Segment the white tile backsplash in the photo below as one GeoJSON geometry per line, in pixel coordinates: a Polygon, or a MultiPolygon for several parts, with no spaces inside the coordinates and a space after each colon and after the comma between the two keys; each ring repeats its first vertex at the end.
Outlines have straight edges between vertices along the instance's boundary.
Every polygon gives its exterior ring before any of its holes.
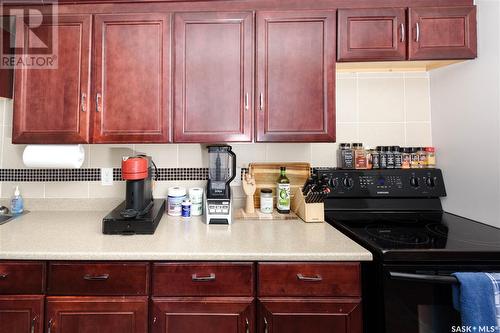
{"type": "MultiPolygon", "coordinates": [[[[336,90],[337,142],[363,142],[365,146],[388,145],[401,145],[416,146],[432,144],[430,115],[429,90],[429,73],[410,73],[337,73],[336,90]]],[[[84,167],[98,168],[105,167],[120,167],[122,156],[127,156],[137,153],[145,153],[153,157],[159,168],[196,168],[208,166],[206,145],[194,144],[142,145],[123,145],[85,145],[86,157],[84,167]]],[[[250,162],[305,161],[314,166],[335,166],[337,143],[304,143],[300,144],[280,143],[240,143],[232,145],[237,155],[237,168],[246,167],[250,162]]],[[[21,183],[21,192],[28,198],[104,198],[123,197],[125,186],[123,182],[114,182],[113,186],[103,186],[98,182],[40,182],[36,183],[21,183]]],[[[22,161],[23,145],[15,145],[11,144],[12,122],[12,100],[0,99],[0,126],[1,168],[24,168],[22,161]]],[[[204,186],[205,182],[157,182],[153,193],[157,197],[165,197],[168,187],[180,184],[187,187],[204,186]]],[[[0,188],[1,197],[8,198],[12,193],[12,187],[16,184],[4,182],[0,188]]]]}

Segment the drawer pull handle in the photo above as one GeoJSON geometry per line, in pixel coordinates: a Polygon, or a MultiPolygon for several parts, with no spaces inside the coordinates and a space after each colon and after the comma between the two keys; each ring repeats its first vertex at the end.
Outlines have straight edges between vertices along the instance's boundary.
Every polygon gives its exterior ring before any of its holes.
{"type": "Polygon", "coordinates": [[[0,280],[4,280],[7,279],[8,275],[8,273],[2,273],[4,274],[0,274],[0,280]]]}
{"type": "Polygon", "coordinates": [[[322,281],[322,277],[320,275],[310,276],[304,276],[304,275],[299,273],[298,275],[297,273],[297,277],[300,281],[313,282],[318,282],[322,281]]]}
{"type": "Polygon", "coordinates": [[[83,278],[88,281],[104,281],[109,279],[109,274],[95,275],[86,274],[83,278]]]}
{"type": "Polygon", "coordinates": [[[48,323],[48,328],[47,333],[51,333],[51,331],[53,324],[53,319],[50,319],[48,323]]]}
{"type": "Polygon", "coordinates": [[[211,275],[205,276],[198,276],[197,274],[193,274],[192,277],[192,281],[198,282],[202,282],[215,281],[216,277],[214,273],[209,274],[211,275]]]}
{"type": "Polygon", "coordinates": [[[31,324],[30,333],[34,333],[35,331],[35,325],[38,318],[38,316],[36,316],[32,319],[31,324]]]}
{"type": "Polygon", "coordinates": [[[245,318],[245,331],[246,333],[250,333],[250,327],[248,318],[245,318]]]}
{"type": "Polygon", "coordinates": [[[267,319],[268,318],[264,317],[264,333],[268,333],[268,324],[267,319]]]}

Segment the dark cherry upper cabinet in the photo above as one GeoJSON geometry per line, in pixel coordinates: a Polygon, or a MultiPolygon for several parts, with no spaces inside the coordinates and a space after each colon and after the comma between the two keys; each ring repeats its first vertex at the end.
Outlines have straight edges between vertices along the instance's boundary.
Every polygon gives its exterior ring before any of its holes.
{"type": "Polygon", "coordinates": [[[12,333],[16,332],[43,333],[44,313],[44,296],[0,296],[0,333],[12,333]]]}
{"type": "Polygon", "coordinates": [[[318,333],[362,333],[362,316],[360,299],[337,299],[303,298],[281,299],[278,298],[274,299],[263,299],[259,300],[258,333],[286,333],[290,332],[299,333],[307,333],[311,332],[318,333]]]}
{"type": "Polygon", "coordinates": [[[335,70],[336,48],[336,11],[290,11],[288,12],[261,12],[257,14],[257,86],[255,102],[256,106],[257,141],[292,142],[335,142],[335,70]]]}
{"type": "Polygon", "coordinates": [[[55,333],[67,333],[84,332],[101,333],[116,332],[139,333],[147,333],[148,323],[148,304],[147,297],[47,297],[46,314],[46,332],[55,333]]]}
{"type": "Polygon", "coordinates": [[[379,9],[342,9],[338,10],[338,49],[337,51],[338,61],[363,61],[406,60],[406,9],[402,8],[381,8],[379,9]]]}
{"type": "MultiPolygon", "coordinates": [[[[56,68],[34,69],[19,66],[15,70],[13,133],[12,139],[13,143],[89,143],[90,67],[91,37],[91,15],[59,15],[57,24],[50,17],[44,17],[42,26],[32,29],[37,36],[45,36],[57,28],[58,42],[56,68]]],[[[30,29],[24,29],[25,33],[16,33],[17,42],[27,48],[28,44],[30,29]]],[[[22,24],[19,19],[16,25],[22,24]]]]}
{"type": "Polygon", "coordinates": [[[476,9],[475,5],[468,7],[409,8],[409,18],[411,29],[411,37],[409,43],[409,59],[414,60],[437,59],[469,59],[477,57],[477,42],[476,9]]]}
{"type": "Polygon", "coordinates": [[[192,332],[215,333],[223,332],[226,333],[247,333],[255,331],[254,325],[255,309],[253,298],[157,298],[153,298],[152,305],[152,314],[153,318],[152,329],[152,333],[181,333],[192,332]]]}
{"type": "Polygon", "coordinates": [[[251,104],[253,96],[253,12],[239,12],[223,13],[211,12],[213,13],[186,13],[176,14],[174,27],[175,45],[174,142],[215,142],[252,141],[253,115],[251,104]]]}
{"type": "MultiPolygon", "coordinates": [[[[0,27],[1,39],[2,43],[0,51],[0,55],[2,60],[6,57],[13,54],[14,50],[11,47],[11,42],[15,37],[15,17],[4,16],[0,16],[0,20],[1,22],[0,27]],[[10,24],[12,19],[12,25],[10,24]]],[[[0,97],[12,98],[13,90],[13,70],[6,68],[0,67],[0,97]]]]}
{"type": "Polygon", "coordinates": [[[95,111],[93,138],[95,143],[164,143],[169,142],[169,131],[170,47],[170,20],[168,14],[119,14],[115,15],[95,15],[95,32],[94,97],[95,111]]]}

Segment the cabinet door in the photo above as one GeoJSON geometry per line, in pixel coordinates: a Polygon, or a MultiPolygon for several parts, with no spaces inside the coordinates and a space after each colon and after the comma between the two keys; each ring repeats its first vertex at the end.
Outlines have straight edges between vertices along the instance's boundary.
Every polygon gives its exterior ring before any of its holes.
{"type": "MultiPolygon", "coordinates": [[[[1,48],[0,50],[1,64],[8,60],[3,59],[9,59],[9,56],[13,54],[14,50],[11,47],[11,39],[15,38],[14,30],[15,24],[15,17],[4,16],[0,16],[0,32],[1,48]]],[[[6,66],[0,65],[0,97],[12,98],[13,78],[13,71],[6,66]]]]}
{"type": "Polygon", "coordinates": [[[410,24],[412,30],[409,46],[409,59],[414,60],[437,59],[468,59],[477,57],[476,6],[469,7],[452,7],[430,8],[410,8],[409,12],[410,24]]]}
{"type": "Polygon", "coordinates": [[[111,332],[130,333],[146,333],[148,325],[147,320],[147,310],[148,304],[147,297],[47,297],[47,317],[46,322],[47,332],[54,333],[107,333],[111,332]]]}
{"type": "Polygon", "coordinates": [[[0,333],[43,333],[43,318],[44,312],[43,310],[44,296],[0,296],[0,333]]]}
{"type": "Polygon", "coordinates": [[[97,15],[95,27],[95,102],[94,143],[118,143],[122,142],[135,143],[164,143],[169,141],[169,72],[170,64],[169,47],[170,39],[169,16],[165,14],[127,14],[123,15],[97,15]]]}
{"type": "Polygon", "coordinates": [[[300,11],[296,12],[262,12],[257,14],[257,92],[256,96],[257,128],[257,141],[326,142],[335,140],[335,67],[336,31],[334,11],[300,11]]]}
{"type": "Polygon", "coordinates": [[[340,9],[338,12],[338,61],[371,61],[402,60],[406,60],[406,10],[403,8],[384,8],[380,9],[340,9]]]}
{"type": "Polygon", "coordinates": [[[15,69],[13,136],[12,143],[34,143],[38,144],[59,143],[85,143],[89,141],[89,103],[90,85],[91,15],[59,15],[57,23],[48,17],[44,17],[42,23],[38,28],[24,29],[24,34],[18,32],[15,37],[20,45],[25,45],[25,52],[28,47],[28,42],[34,33],[38,36],[44,36],[52,34],[56,30],[58,39],[56,56],[57,56],[56,68],[31,68],[21,65],[15,69]]]}
{"type": "Polygon", "coordinates": [[[221,332],[230,333],[247,333],[255,331],[254,322],[255,312],[253,298],[153,298],[153,316],[152,333],[183,333],[188,332],[217,333],[221,332]]]}
{"type": "Polygon", "coordinates": [[[252,121],[253,117],[251,108],[253,80],[253,13],[183,13],[175,15],[175,61],[174,138],[175,142],[209,142],[252,141],[252,121]]]}
{"type": "Polygon", "coordinates": [[[263,299],[259,300],[259,315],[258,313],[259,327],[258,332],[269,333],[307,333],[311,332],[320,333],[362,333],[362,327],[361,306],[359,299],[318,299],[298,298],[288,299],[285,298],[281,299],[263,299]]]}

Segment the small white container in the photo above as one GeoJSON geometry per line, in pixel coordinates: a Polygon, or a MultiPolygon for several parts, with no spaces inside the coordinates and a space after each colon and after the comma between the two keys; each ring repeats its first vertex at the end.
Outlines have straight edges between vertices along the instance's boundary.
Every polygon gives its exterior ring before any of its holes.
{"type": "Polygon", "coordinates": [[[267,214],[272,214],[274,209],[274,200],[272,190],[267,188],[263,188],[262,190],[261,188],[260,199],[260,209],[262,213],[267,214]]]}
{"type": "Polygon", "coordinates": [[[183,187],[172,187],[168,189],[168,197],[167,202],[168,210],[167,208],[168,214],[168,215],[175,216],[181,216],[182,212],[182,203],[186,198],[187,190],[183,187]]]}
{"type": "Polygon", "coordinates": [[[201,216],[203,213],[203,197],[204,189],[202,188],[191,188],[189,191],[189,198],[191,202],[191,215],[194,216],[201,216]]]}

